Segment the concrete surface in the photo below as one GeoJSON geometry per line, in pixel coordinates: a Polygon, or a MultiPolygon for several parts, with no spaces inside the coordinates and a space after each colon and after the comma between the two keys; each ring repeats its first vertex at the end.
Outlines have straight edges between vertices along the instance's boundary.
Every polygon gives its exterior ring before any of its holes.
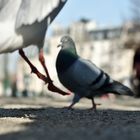
{"type": "Polygon", "coordinates": [[[109,99],[94,99],[98,103],[102,103],[102,105],[97,108],[97,112],[88,109],[91,107],[91,101],[82,99],[75,107],[74,110],[69,110],[62,108],[69,105],[70,101],[66,100],[56,100],[44,97],[45,98],[21,98],[17,99],[11,98],[0,98],[0,140],[36,140],[40,139],[51,140],[96,140],[140,140],[140,99],[126,98],[120,98],[111,100],[109,99]]]}

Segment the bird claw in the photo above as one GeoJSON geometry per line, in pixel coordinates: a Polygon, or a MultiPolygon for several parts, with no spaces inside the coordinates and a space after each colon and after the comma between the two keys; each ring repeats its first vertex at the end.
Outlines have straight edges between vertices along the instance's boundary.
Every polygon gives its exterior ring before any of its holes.
{"type": "Polygon", "coordinates": [[[64,96],[65,95],[70,95],[70,93],[65,92],[60,89],[57,87],[51,82],[49,82],[48,85],[48,89],[53,92],[56,92],[64,96]]]}
{"type": "Polygon", "coordinates": [[[92,107],[88,109],[90,110],[88,111],[93,111],[97,112],[97,111],[96,107],[92,107]]]}
{"type": "Polygon", "coordinates": [[[31,70],[31,74],[34,73],[36,74],[38,72],[37,68],[32,65],[30,66],[31,70]]]}
{"type": "MultiPolygon", "coordinates": [[[[45,82],[45,84],[49,84],[50,86],[53,85],[53,80],[49,79],[45,82]]],[[[47,78],[46,77],[46,79],[47,79],[47,78]]]]}
{"type": "Polygon", "coordinates": [[[30,73],[33,74],[34,72],[32,69],[30,73]]]}
{"type": "Polygon", "coordinates": [[[93,111],[97,112],[97,108],[96,110],[97,106],[99,106],[102,104],[98,103],[97,103],[93,105],[94,106],[89,109],[90,110],[95,110],[93,111]]]}
{"type": "Polygon", "coordinates": [[[97,103],[94,105],[99,106],[101,105],[101,103],[97,103]]]}
{"type": "Polygon", "coordinates": [[[64,109],[71,110],[75,110],[73,108],[69,106],[65,106],[65,107],[62,108],[64,109]]]}

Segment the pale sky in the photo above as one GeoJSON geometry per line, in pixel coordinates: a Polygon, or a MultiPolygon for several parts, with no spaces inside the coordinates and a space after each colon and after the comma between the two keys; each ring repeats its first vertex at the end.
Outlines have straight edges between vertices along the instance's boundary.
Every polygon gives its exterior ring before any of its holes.
{"type": "Polygon", "coordinates": [[[116,25],[121,24],[122,21],[129,18],[130,16],[130,0],[68,0],[68,1],[64,7],[61,12],[55,20],[55,22],[61,23],[63,25],[69,25],[72,21],[76,21],[83,17],[86,18],[93,20],[102,25],[116,25]]]}

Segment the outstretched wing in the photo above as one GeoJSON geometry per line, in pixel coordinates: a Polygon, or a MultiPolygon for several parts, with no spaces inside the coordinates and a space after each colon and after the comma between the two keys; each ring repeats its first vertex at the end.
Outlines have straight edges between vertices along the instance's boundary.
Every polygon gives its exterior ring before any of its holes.
{"type": "Polygon", "coordinates": [[[42,20],[47,17],[48,21],[47,19],[48,24],[52,22],[54,18],[55,18],[66,2],[68,0],[22,0],[19,8],[16,20],[16,28],[18,28],[22,26],[22,25],[26,25],[34,23],[36,21],[40,22],[42,20]]]}
{"type": "Polygon", "coordinates": [[[18,11],[22,0],[0,0],[0,22],[3,23],[7,22],[11,22],[15,23],[17,14],[18,11]]]}

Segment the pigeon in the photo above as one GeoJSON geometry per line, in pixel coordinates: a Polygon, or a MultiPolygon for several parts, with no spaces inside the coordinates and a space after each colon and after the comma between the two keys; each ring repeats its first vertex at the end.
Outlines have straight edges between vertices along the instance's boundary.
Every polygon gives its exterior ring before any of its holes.
{"type": "Polygon", "coordinates": [[[0,32],[1,36],[0,41],[0,53],[7,53],[19,50],[19,53],[23,58],[29,65],[31,69],[31,72],[35,73],[38,77],[39,78],[47,83],[48,83],[48,88],[50,91],[57,92],[63,95],[67,95],[68,94],[64,92],[55,86],[52,81],[48,72],[48,70],[45,64],[45,61],[43,53],[43,48],[45,36],[47,29],[52,22],[61,10],[67,1],[68,0],[0,0],[0,32]],[[27,47],[30,45],[35,45],[38,47],[39,53],[39,60],[41,63],[45,71],[46,75],[46,76],[40,73],[37,69],[29,60],[25,54],[23,50],[23,48],[27,47]]]}
{"type": "Polygon", "coordinates": [[[66,35],[62,37],[60,42],[62,42],[57,46],[61,48],[56,59],[56,69],[59,80],[67,89],[74,93],[74,96],[71,104],[68,108],[68,109],[72,109],[72,108],[80,99],[84,97],[90,99],[92,102],[92,108],[96,110],[96,105],[100,105],[94,102],[94,97],[96,96],[103,95],[109,93],[113,93],[119,95],[125,95],[132,96],[134,95],[132,91],[130,89],[119,82],[114,80],[106,73],[105,72],[90,61],[82,58],[77,54],[75,43],[71,37],[67,35],[66,35]]]}

